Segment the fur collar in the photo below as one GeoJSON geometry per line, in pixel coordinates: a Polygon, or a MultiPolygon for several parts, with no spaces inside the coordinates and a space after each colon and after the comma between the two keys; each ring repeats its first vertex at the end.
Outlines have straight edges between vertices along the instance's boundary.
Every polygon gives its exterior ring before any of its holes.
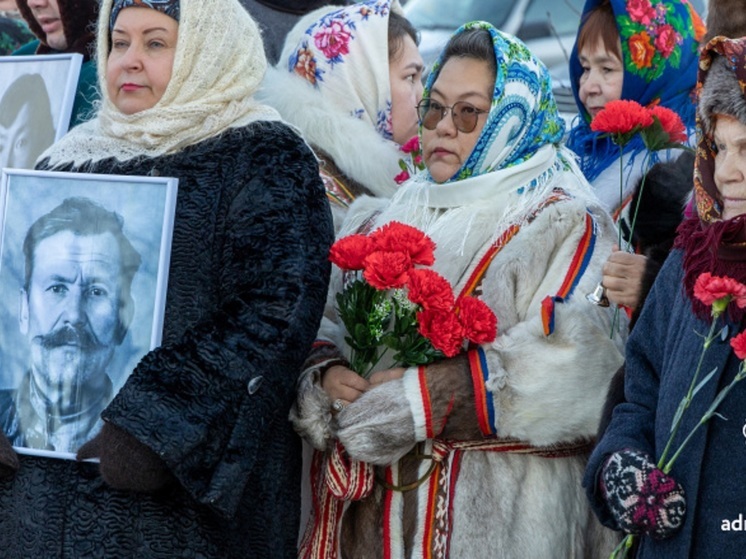
{"type": "Polygon", "coordinates": [[[258,97],[278,110],[285,120],[298,128],[307,142],[329,154],[338,168],[346,175],[364,186],[376,196],[390,197],[397,190],[394,178],[400,171],[399,162],[404,156],[395,142],[385,139],[369,124],[339,109],[320,92],[283,67],[275,67],[268,70],[258,97]]]}

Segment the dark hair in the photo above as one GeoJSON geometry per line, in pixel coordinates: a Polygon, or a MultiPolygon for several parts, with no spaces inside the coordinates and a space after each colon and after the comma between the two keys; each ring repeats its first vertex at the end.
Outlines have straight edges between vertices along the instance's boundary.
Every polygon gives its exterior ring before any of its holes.
{"type": "Polygon", "coordinates": [[[403,46],[404,39],[407,35],[413,40],[416,45],[419,45],[419,34],[410,21],[405,17],[397,12],[392,11],[389,13],[388,26],[388,56],[390,61],[395,59],[399,56],[403,46]]]}
{"type": "Polygon", "coordinates": [[[491,33],[485,29],[478,29],[469,29],[451,37],[444,49],[442,57],[441,68],[450,58],[470,58],[482,61],[487,62],[494,82],[497,75],[497,67],[495,53],[491,33]]]}
{"type": "Polygon", "coordinates": [[[23,246],[25,261],[24,289],[28,293],[33,267],[35,250],[41,241],[63,231],[70,231],[79,236],[89,236],[110,233],[114,236],[119,248],[122,273],[121,297],[119,303],[119,315],[116,334],[117,343],[121,343],[128,328],[134,311],[134,302],[131,295],[131,286],[133,278],[141,263],[141,256],[123,233],[123,218],[115,212],[109,211],[89,199],[81,197],[72,197],[66,199],[58,206],[35,221],[27,232],[23,246]]]}
{"type": "Polygon", "coordinates": [[[581,25],[577,40],[576,49],[578,53],[587,45],[595,46],[600,39],[603,43],[605,49],[608,53],[615,54],[621,62],[622,56],[619,41],[620,37],[614,13],[611,5],[608,1],[604,1],[588,13],[581,25]]]}
{"type": "Polygon", "coordinates": [[[8,129],[13,123],[22,109],[28,105],[35,123],[33,136],[41,148],[37,150],[37,154],[54,142],[55,132],[51,110],[51,103],[45,82],[41,75],[35,74],[25,74],[13,81],[0,100],[0,125],[8,129]]]}

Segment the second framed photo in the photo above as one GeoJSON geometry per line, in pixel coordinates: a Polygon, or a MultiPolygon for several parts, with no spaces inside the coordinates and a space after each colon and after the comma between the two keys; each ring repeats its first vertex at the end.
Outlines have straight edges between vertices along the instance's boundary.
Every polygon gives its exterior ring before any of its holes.
{"type": "Polygon", "coordinates": [[[18,452],[73,459],[78,448],[97,433],[101,425],[100,415],[142,357],[161,343],[177,186],[177,179],[7,170],[0,182],[0,426],[18,452]]]}
{"type": "Polygon", "coordinates": [[[79,53],[49,55],[0,57],[0,167],[31,169],[40,154],[67,133],[83,58],[79,53]]]}

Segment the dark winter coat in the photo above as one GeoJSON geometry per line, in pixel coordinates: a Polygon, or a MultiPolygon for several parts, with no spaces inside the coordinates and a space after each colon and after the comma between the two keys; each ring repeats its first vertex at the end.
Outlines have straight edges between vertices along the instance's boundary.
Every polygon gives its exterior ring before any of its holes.
{"type": "MultiPolygon", "coordinates": [[[[627,344],[626,355],[625,401],[615,408],[611,423],[590,458],[583,484],[596,513],[605,525],[618,529],[601,496],[598,486],[600,471],[607,457],[615,451],[626,448],[641,449],[657,461],[667,442],[674,415],[691,382],[702,348],[703,338],[711,324],[695,317],[683,289],[682,251],[674,249],[659,275],[627,344]]],[[[731,522],[746,514],[746,442],[743,435],[746,386],[746,382],[735,386],[718,410],[727,420],[715,417],[695,435],[669,474],[684,487],[687,509],[685,524],[681,532],[666,540],[642,538],[638,557],[646,559],[675,559],[711,557],[721,559],[743,559],[742,533],[724,530],[725,521],[731,522]]],[[[744,327],[726,322],[727,328],[706,353],[700,378],[717,368],[715,375],[697,394],[685,414],[673,448],[676,449],[709,407],[718,391],[732,380],[740,364],[727,341],[744,327]]]]}
{"type": "Polygon", "coordinates": [[[300,366],[317,331],[326,296],[330,265],[326,257],[333,238],[331,219],[315,157],[298,136],[282,123],[254,123],[157,159],[141,158],[121,163],[111,159],[69,170],[82,172],[179,177],[162,346],[146,354],[102,416],[159,454],[176,480],[158,493],[146,494],[111,490],[101,479],[96,464],[21,455],[19,470],[13,479],[0,481],[0,557],[71,558],[295,558],[300,506],[300,442],[287,420],[300,366]]]}

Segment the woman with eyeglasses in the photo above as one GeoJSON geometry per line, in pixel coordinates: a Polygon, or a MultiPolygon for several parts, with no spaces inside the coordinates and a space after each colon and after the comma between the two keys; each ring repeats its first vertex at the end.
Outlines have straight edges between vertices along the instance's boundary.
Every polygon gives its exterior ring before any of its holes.
{"type": "MultiPolygon", "coordinates": [[[[476,294],[498,317],[498,334],[494,342],[462,347],[460,354],[418,367],[399,367],[390,361],[378,363],[367,388],[333,396],[323,390],[323,378],[335,369],[350,370],[345,326],[319,333],[328,347],[327,360],[314,370],[316,393],[306,386],[306,397],[298,399],[292,416],[296,428],[327,457],[316,462],[315,509],[302,546],[301,557],[364,557],[575,558],[608,556],[618,537],[598,524],[584,501],[580,482],[611,374],[622,363],[621,338],[609,339],[612,311],[589,304],[584,296],[600,280],[602,264],[616,237],[612,225],[568,151],[559,146],[565,129],[551,92],[548,71],[520,41],[481,21],[459,28],[429,75],[418,110],[426,173],[413,177],[388,201],[363,197],[352,205],[339,236],[372,230],[397,220],[426,232],[436,245],[433,269],[448,279],[456,294],[476,294]],[[360,463],[374,466],[375,473],[364,478],[360,463]]],[[[331,303],[344,284],[341,271],[332,272],[331,303]]],[[[337,316],[330,306],[326,315],[337,316]]]]}

